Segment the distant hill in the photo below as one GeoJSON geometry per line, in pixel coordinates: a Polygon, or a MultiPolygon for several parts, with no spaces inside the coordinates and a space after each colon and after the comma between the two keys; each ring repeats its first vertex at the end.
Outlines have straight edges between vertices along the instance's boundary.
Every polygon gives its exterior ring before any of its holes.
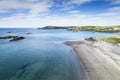
{"type": "Polygon", "coordinates": [[[66,27],[62,26],[46,26],[40,29],[68,29],[67,25],[66,27]]]}
{"type": "Polygon", "coordinates": [[[66,29],[70,31],[91,31],[104,32],[120,32],[120,26],[46,26],[42,28],[39,29],[66,29]]]}

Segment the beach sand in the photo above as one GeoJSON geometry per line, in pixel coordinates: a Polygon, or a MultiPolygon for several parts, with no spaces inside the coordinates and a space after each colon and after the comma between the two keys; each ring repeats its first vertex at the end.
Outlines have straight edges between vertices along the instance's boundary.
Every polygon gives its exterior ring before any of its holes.
{"type": "Polygon", "coordinates": [[[87,75],[85,75],[90,77],[86,80],[120,80],[120,45],[114,43],[110,43],[102,41],[90,41],[85,40],[81,41],[68,41],[64,43],[72,47],[76,54],[77,54],[84,65],[87,75]]]}

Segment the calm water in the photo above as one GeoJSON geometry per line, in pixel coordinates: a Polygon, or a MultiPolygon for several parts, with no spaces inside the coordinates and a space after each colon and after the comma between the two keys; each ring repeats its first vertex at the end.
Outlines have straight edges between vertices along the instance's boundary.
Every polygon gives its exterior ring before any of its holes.
{"type": "Polygon", "coordinates": [[[116,34],[109,33],[89,32],[86,31],[74,32],[63,30],[47,30],[29,29],[0,29],[0,36],[15,35],[19,35],[24,36],[27,38],[25,39],[20,41],[12,42],[8,42],[8,40],[0,40],[0,80],[84,80],[84,70],[82,65],[78,59],[78,58],[74,53],[71,48],[63,44],[64,41],[71,40],[82,40],[87,37],[106,37],[113,36],[116,34]],[[25,34],[28,32],[32,32],[34,34],[25,34]],[[13,33],[8,33],[6,32],[10,31],[13,33]]]}

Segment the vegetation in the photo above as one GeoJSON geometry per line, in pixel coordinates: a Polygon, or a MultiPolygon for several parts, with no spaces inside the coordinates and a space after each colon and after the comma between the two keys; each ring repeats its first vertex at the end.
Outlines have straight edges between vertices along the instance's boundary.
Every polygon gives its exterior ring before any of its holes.
{"type": "Polygon", "coordinates": [[[80,27],[74,27],[68,28],[68,30],[73,31],[91,31],[104,32],[120,32],[120,26],[110,26],[112,27],[104,26],[84,26],[80,27]]]}
{"type": "Polygon", "coordinates": [[[47,26],[40,29],[66,29],[70,31],[90,31],[103,32],[112,32],[110,33],[115,32],[120,32],[120,26],[47,26]]]}
{"type": "Polygon", "coordinates": [[[101,40],[109,42],[120,43],[120,37],[110,37],[108,38],[99,38],[99,40],[101,40]]]}
{"type": "Polygon", "coordinates": [[[42,29],[67,29],[67,27],[59,26],[48,26],[41,28],[42,29]]]}

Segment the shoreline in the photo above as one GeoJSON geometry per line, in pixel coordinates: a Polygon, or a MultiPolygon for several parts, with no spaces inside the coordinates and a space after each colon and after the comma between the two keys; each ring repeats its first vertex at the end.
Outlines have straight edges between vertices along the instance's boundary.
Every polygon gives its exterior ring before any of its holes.
{"type": "Polygon", "coordinates": [[[82,62],[86,70],[87,75],[85,76],[89,76],[89,79],[86,80],[119,80],[120,78],[120,49],[119,51],[120,46],[116,44],[111,43],[102,41],[90,41],[84,40],[82,41],[69,41],[65,42],[65,44],[73,48],[74,51],[78,56],[82,62]]]}

